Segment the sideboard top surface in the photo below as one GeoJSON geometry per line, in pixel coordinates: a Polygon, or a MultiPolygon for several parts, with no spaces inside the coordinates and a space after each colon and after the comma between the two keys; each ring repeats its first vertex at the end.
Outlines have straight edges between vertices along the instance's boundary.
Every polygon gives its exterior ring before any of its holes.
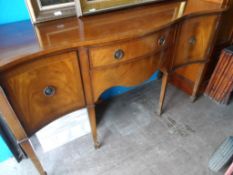
{"type": "Polygon", "coordinates": [[[205,13],[213,13],[225,10],[219,4],[202,1],[190,0],[188,1],[173,1],[158,3],[105,13],[91,16],[88,16],[80,18],[74,17],[38,24],[36,26],[32,25],[30,21],[24,21],[0,26],[0,70],[4,70],[21,62],[30,59],[51,53],[60,51],[76,49],[81,46],[90,46],[123,40],[131,39],[137,37],[144,36],[174,24],[178,21],[186,18],[205,13]]]}

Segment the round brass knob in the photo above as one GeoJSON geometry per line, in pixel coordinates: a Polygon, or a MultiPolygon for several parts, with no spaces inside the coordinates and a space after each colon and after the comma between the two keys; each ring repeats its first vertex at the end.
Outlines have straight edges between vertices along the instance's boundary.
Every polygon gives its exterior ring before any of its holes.
{"type": "Polygon", "coordinates": [[[161,46],[165,45],[166,41],[166,40],[165,36],[161,36],[158,41],[158,44],[161,46]]]}
{"type": "Polygon", "coordinates": [[[122,49],[118,49],[114,54],[114,58],[118,60],[122,59],[123,58],[125,54],[123,50],[122,49]]]}
{"type": "Polygon", "coordinates": [[[189,42],[189,44],[194,45],[196,44],[196,40],[197,41],[195,36],[191,36],[193,37],[190,37],[189,42]]]}
{"type": "Polygon", "coordinates": [[[53,96],[54,95],[56,91],[54,87],[53,86],[49,86],[45,88],[44,87],[43,94],[46,96],[53,96]]]}

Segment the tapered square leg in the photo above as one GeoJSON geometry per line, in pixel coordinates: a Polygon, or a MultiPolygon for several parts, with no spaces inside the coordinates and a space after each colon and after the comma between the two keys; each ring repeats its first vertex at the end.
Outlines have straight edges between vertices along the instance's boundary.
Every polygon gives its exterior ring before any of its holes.
{"type": "Polygon", "coordinates": [[[95,107],[94,105],[90,107],[88,107],[88,110],[89,118],[91,129],[92,135],[95,148],[97,149],[100,148],[100,144],[98,140],[97,132],[96,117],[95,111],[95,107]]]}
{"type": "Polygon", "coordinates": [[[26,133],[23,128],[9,102],[2,88],[0,86],[0,109],[2,117],[6,122],[16,140],[20,142],[19,143],[21,147],[27,155],[32,161],[38,171],[40,175],[45,175],[46,173],[43,168],[33,149],[33,147],[28,138],[26,133]]]}
{"type": "Polygon", "coordinates": [[[168,80],[168,73],[164,73],[162,78],[162,82],[160,95],[159,106],[158,111],[158,115],[161,115],[163,111],[161,110],[163,110],[163,106],[166,93],[167,86],[168,80]]]}
{"type": "Polygon", "coordinates": [[[45,175],[47,174],[44,170],[37,156],[36,155],[32,145],[29,139],[26,140],[21,143],[20,144],[20,145],[24,151],[31,160],[38,171],[40,175],[45,175]]]}
{"type": "Polygon", "coordinates": [[[198,95],[194,94],[191,96],[190,97],[191,102],[195,103],[194,102],[196,101],[197,97],[197,96],[198,95]]]}
{"type": "Polygon", "coordinates": [[[193,89],[192,96],[190,97],[191,101],[191,102],[195,102],[197,98],[197,96],[201,82],[202,82],[203,76],[205,70],[204,67],[206,65],[202,65],[201,69],[200,70],[199,75],[196,81],[193,89]]]}

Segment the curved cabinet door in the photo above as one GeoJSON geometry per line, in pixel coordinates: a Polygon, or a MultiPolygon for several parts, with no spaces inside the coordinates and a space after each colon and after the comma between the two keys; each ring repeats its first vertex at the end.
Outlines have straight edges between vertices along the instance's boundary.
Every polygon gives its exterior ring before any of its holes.
{"type": "Polygon", "coordinates": [[[47,124],[67,113],[82,107],[86,104],[85,103],[82,85],[78,60],[75,52],[74,52],[64,54],[55,56],[40,58],[36,60],[19,66],[3,74],[3,79],[4,89],[21,123],[29,136],[33,134],[47,124]]]}
{"type": "Polygon", "coordinates": [[[204,61],[208,58],[206,58],[208,52],[210,48],[213,44],[213,37],[215,32],[217,28],[218,15],[207,15],[209,16],[204,16],[189,18],[182,22],[181,26],[176,44],[175,56],[172,68],[173,68],[173,70],[184,65],[200,61],[204,61]]]}

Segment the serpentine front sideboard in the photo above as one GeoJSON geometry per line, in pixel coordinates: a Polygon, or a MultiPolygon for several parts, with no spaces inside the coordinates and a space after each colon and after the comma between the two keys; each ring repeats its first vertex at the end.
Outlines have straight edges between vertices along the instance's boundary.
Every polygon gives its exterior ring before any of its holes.
{"type": "Polygon", "coordinates": [[[75,17],[43,23],[34,26],[27,21],[0,26],[0,84],[2,88],[0,96],[0,108],[2,115],[18,142],[35,165],[40,173],[45,173],[30,143],[29,137],[49,123],[70,112],[84,107],[88,109],[91,128],[95,147],[99,147],[96,128],[95,105],[102,93],[109,88],[119,85],[126,86],[136,85],[146,80],[158,69],[163,72],[162,85],[158,112],[161,113],[163,105],[169,74],[184,66],[198,64],[202,66],[191,97],[195,100],[205,67],[212,49],[221,14],[226,9],[217,4],[203,0],[190,6],[188,1],[169,1],[147,5],[91,16],[83,17],[79,19],[75,17]]]}

